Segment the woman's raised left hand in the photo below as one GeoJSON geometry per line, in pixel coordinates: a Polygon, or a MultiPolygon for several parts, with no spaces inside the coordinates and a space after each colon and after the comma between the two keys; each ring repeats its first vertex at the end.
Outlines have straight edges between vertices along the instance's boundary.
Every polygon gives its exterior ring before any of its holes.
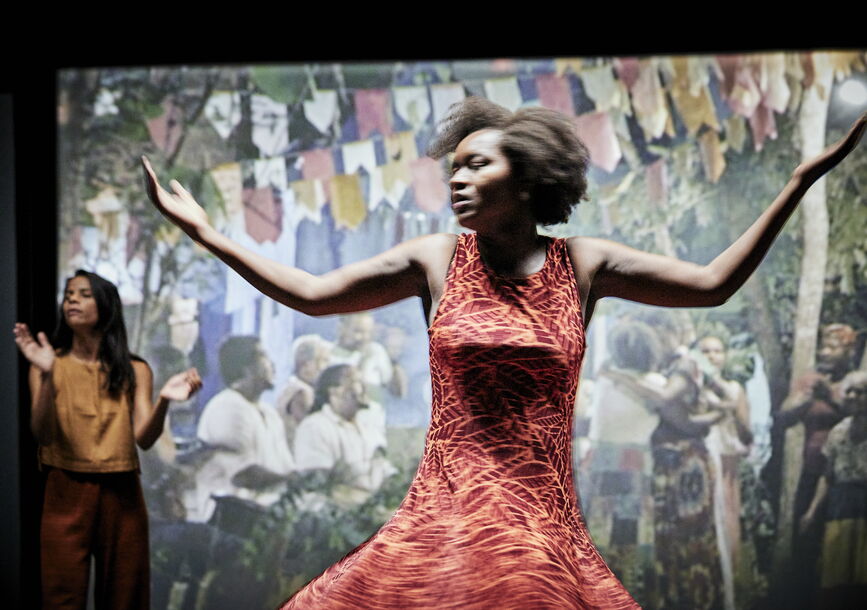
{"type": "Polygon", "coordinates": [[[170,401],[181,402],[187,400],[199,390],[202,386],[202,381],[196,369],[191,367],[190,369],[170,377],[160,391],[160,397],[170,401]]]}

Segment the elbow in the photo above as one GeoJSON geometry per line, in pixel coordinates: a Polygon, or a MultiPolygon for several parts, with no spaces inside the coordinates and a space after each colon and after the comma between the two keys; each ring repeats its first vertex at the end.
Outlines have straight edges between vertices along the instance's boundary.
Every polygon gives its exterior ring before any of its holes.
{"type": "Polygon", "coordinates": [[[140,449],[144,450],[148,450],[154,445],[155,441],[151,439],[142,438],[136,437],[136,444],[140,449]]]}
{"type": "Polygon", "coordinates": [[[704,277],[702,278],[701,287],[702,299],[706,307],[714,307],[723,305],[733,296],[741,285],[731,275],[723,274],[719,272],[709,265],[705,269],[704,277]]]}

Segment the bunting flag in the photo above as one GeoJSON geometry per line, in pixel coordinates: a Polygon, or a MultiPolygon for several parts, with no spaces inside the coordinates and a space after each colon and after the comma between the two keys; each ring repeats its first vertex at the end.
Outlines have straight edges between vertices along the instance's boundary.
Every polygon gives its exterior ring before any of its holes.
{"type": "Polygon", "coordinates": [[[160,116],[147,120],[146,124],[151,139],[155,146],[165,154],[170,155],[173,153],[183,132],[183,115],[182,108],[174,104],[170,98],[166,98],[162,104],[164,111],[160,116]]]}
{"type": "Polygon", "coordinates": [[[430,85],[430,91],[434,121],[439,127],[439,122],[443,119],[450,107],[454,104],[463,100],[466,96],[463,84],[459,83],[445,83],[430,85]]]}
{"type": "Polygon", "coordinates": [[[727,99],[729,106],[732,110],[748,119],[752,116],[761,101],[762,95],[756,79],[753,61],[745,56],[735,59],[735,66],[732,76],[727,99]]]}
{"type": "Polygon", "coordinates": [[[252,139],[263,157],[272,157],[280,154],[288,148],[289,138],[289,124],[288,109],[286,105],[279,103],[264,95],[257,94],[251,96],[252,134],[252,139]]]}
{"type": "Polygon", "coordinates": [[[397,87],[393,88],[393,95],[395,112],[404,122],[411,126],[413,131],[418,131],[423,125],[427,123],[431,110],[427,88],[423,86],[409,86],[405,87],[397,87]]]}
{"type": "Polygon", "coordinates": [[[385,201],[395,209],[399,209],[400,203],[409,187],[413,182],[413,175],[408,161],[399,160],[389,162],[379,168],[384,192],[385,201]]]}
{"type": "Polygon", "coordinates": [[[619,80],[621,81],[628,91],[632,90],[640,74],[640,64],[638,58],[618,58],[614,60],[613,64],[619,80]]]}
{"type": "Polygon", "coordinates": [[[275,157],[268,159],[263,159],[255,160],[253,164],[253,170],[255,185],[260,188],[271,187],[284,191],[287,187],[287,175],[285,161],[285,157],[275,157]]]}
{"type": "Polygon", "coordinates": [[[666,161],[661,158],[645,167],[645,180],[649,201],[658,206],[665,204],[668,199],[668,192],[669,186],[666,161]]]}
{"type": "Polygon", "coordinates": [[[261,188],[245,188],[242,192],[244,211],[245,232],[256,242],[260,244],[267,241],[273,242],[280,238],[282,227],[282,207],[279,201],[275,199],[273,189],[269,186],[261,188]]]}
{"type": "Polygon", "coordinates": [[[705,125],[717,131],[720,129],[715,109],[708,90],[707,83],[709,76],[706,65],[699,64],[698,70],[689,66],[689,61],[685,56],[672,59],[674,74],[670,88],[670,93],[675,106],[690,136],[694,136],[701,126],[705,125]]]}
{"type": "Polygon", "coordinates": [[[747,132],[745,119],[739,115],[731,115],[725,122],[726,143],[729,149],[737,151],[738,153],[742,152],[746,141],[747,132]]]}
{"type": "Polygon", "coordinates": [[[604,65],[584,70],[579,76],[586,93],[595,103],[597,111],[609,111],[615,109],[631,114],[628,92],[622,82],[616,78],[611,65],[604,65]]]}
{"type": "Polygon", "coordinates": [[[579,58],[557,58],[554,60],[555,72],[556,76],[562,76],[566,74],[566,72],[571,70],[574,74],[578,74],[581,72],[583,64],[583,60],[579,58]]]}
{"type": "Polygon", "coordinates": [[[592,163],[610,173],[615,169],[622,155],[612,122],[607,112],[596,112],[578,116],[574,119],[578,135],[588,148],[592,163]]]}
{"type": "Polygon", "coordinates": [[[575,116],[574,104],[570,86],[565,77],[554,74],[546,74],[535,77],[535,82],[540,103],[547,108],[558,111],[569,116],[575,116]]]}
{"type": "Polygon", "coordinates": [[[356,229],[365,219],[367,207],[364,200],[359,179],[355,173],[348,175],[336,175],[331,178],[331,213],[338,228],[356,229]]]}
{"type": "Polygon", "coordinates": [[[240,101],[240,94],[237,92],[230,92],[223,91],[212,93],[205,105],[204,114],[212,126],[222,139],[227,139],[240,122],[242,117],[240,101]]]}
{"type": "Polygon", "coordinates": [[[484,89],[486,97],[490,100],[504,107],[513,112],[520,108],[523,102],[516,77],[505,77],[503,78],[491,79],[484,81],[484,89]]]}
{"type": "Polygon", "coordinates": [[[347,144],[342,147],[343,173],[348,174],[356,173],[362,168],[367,176],[367,199],[369,208],[373,210],[384,197],[384,191],[382,181],[382,174],[377,164],[374,144],[371,139],[347,144]]]}
{"type": "Polygon", "coordinates": [[[416,160],[419,156],[416,141],[413,132],[409,131],[397,133],[385,138],[385,150],[388,161],[396,161],[401,160],[407,162],[416,160]]]}
{"type": "Polygon", "coordinates": [[[321,223],[321,210],[326,202],[325,189],[321,180],[313,179],[301,180],[291,182],[289,186],[293,194],[293,200],[301,210],[304,216],[316,223],[321,223]]]}
{"type": "Polygon", "coordinates": [[[721,149],[719,137],[716,131],[712,130],[707,130],[698,137],[698,141],[701,159],[706,179],[713,184],[717,183],[724,171],[726,166],[725,160],[721,149]]]}
{"type": "Polygon", "coordinates": [[[428,157],[424,157],[409,163],[412,177],[412,183],[417,207],[423,211],[438,213],[446,206],[449,196],[441,167],[438,162],[428,157]]]}
{"type": "Polygon", "coordinates": [[[358,127],[358,138],[365,139],[375,132],[385,136],[392,134],[391,107],[390,91],[386,89],[370,89],[368,90],[356,90],[354,97],[354,102],[358,127]]]}
{"type": "Polygon", "coordinates": [[[673,129],[666,102],[665,95],[660,78],[657,60],[651,59],[639,61],[639,74],[631,90],[632,104],[637,119],[644,133],[647,140],[659,138],[666,132],[673,134],[673,129]]]}
{"type": "Polygon", "coordinates": [[[336,90],[315,90],[312,95],[312,99],[303,101],[303,109],[305,118],[321,133],[328,133],[337,119],[338,115],[338,98],[336,90]]]}
{"type": "Polygon", "coordinates": [[[763,144],[766,138],[776,139],[777,135],[776,125],[773,110],[761,102],[752,115],[748,118],[753,137],[755,150],[759,151],[763,148],[763,144]]]}
{"type": "Polygon", "coordinates": [[[243,216],[242,181],[242,172],[240,162],[223,164],[211,169],[210,174],[222,198],[227,222],[231,223],[240,221],[243,216]]]}
{"type": "Polygon", "coordinates": [[[786,59],[784,53],[775,53],[761,57],[761,65],[763,76],[761,81],[763,96],[763,103],[779,115],[786,111],[791,95],[791,91],[786,78],[786,59]]]}

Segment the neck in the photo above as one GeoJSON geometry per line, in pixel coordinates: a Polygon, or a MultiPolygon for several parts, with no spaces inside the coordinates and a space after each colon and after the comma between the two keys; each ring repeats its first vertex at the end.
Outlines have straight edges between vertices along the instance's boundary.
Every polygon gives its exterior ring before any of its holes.
{"type": "Polygon", "coordinates": [[[257,402],[264,390],[261,385],[253,381],[245,380],[239,380],[231,385],[231,388],[239,393],[250,402],[253,403],[257,402]]]}
{"type": "Polygon", "coordinates": [[[90,361],[94,361],[98,359],[100,343],[103,335],[97,331],[92,330],[90,331],[74,331],[73,336],[72,345],[70,349],[70,353],[80,360],[90,361]]]}
{"type": "Polygon", "coordinates": [[[539,270],[544,263],[545,247],[538,234],[535,223],[521,223],[509,227],[501,228],[496,231],[481,233],[476,232],[481,257],[487,265],[499,273],[510,275],[528,275],[539,270]]]}

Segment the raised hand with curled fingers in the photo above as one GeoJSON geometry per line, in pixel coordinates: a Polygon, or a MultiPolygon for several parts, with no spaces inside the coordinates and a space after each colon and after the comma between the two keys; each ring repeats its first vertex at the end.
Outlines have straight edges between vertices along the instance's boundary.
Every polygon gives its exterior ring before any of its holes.
{"type": "Polygon", "coordinates": [[[159,396],[169,401],[182,402],[188,399],[202,387],[202,381],[196,368],[190,368],[190,369],[174,375],[168,379],[160,391],[159,396]]]}
{"type": "Polygon", "coordinates": [[[42,371],[46,373],[51,371],[55,360],[55,351],[44,332],[38,332],[36,340],[32,335],[27,325],[19,322],[15,324],[13,330],[16,344],[23,355],[26,359],[42,371]]]}

